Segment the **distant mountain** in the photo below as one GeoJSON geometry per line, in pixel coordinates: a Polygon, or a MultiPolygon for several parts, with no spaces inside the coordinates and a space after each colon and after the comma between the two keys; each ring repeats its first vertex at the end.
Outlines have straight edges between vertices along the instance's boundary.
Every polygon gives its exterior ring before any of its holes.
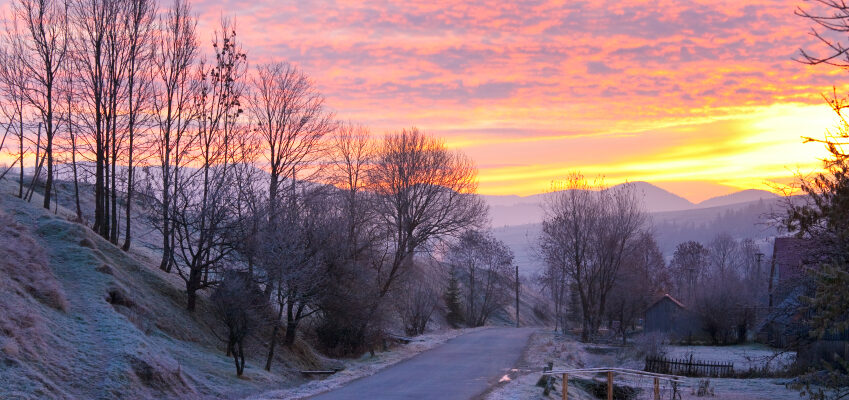
{"type": "Polygon", "coordinates": [[[690,209],[694,207],[693,203],[679,196],[647,182],[632,182],[636,190],[643,193],[643,198],[645,203],[646,211],[651,213],[658,212],[682,210],[690,209]]]}
{"type": "MultiPolygon", "coordinates": [[[[543,219],[542,206],[546,196],[551,196],[550,192],[522,197],[513,195],[505,196],[484,195],[483,198],[490,207],[490,213],[493,227],[511,226],[538,223],[543,219]]],[[[657,212],[671,211],[692,209],[696,205],[683,198],[647,182],[629,182],[642,197],[647,211],[652,213],[657,212]]]]}
{"type": "Polygon", "coordinates": [[[777,195],[768,191],[753,189],[749,189],[722,196],[714,197],[696,204],[698,208],[703,208],[721,206],[748,202],[760,200],[770,200],[780,197],[777,195]]]}

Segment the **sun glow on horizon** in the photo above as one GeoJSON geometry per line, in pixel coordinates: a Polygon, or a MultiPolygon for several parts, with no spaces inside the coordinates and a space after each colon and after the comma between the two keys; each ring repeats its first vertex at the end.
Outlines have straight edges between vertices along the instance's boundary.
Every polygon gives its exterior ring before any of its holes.
{"type": "Polygon", "coordinates": [[[480,193],[502,195],[510,194],[529,195],[544,192],[552,181],[561,178],[570,171],[579,170],[589,176],[602,174],[611,185],[626,181],[645,181],[672,188],[673,192],[695,202],[735,190],[752,189],[772,190],[771,183],[786,183],[797,172],[807,173],[820,169],[819,159],[827,155],[822,145],[802,143],[802,136],[820,136],[837,122],[829,106],[791,103],[748,109],[741,114],[675,126],[662,125],[657,129],[646,129],[637,135],[615,134],[496,140],[488,143],[467,141],[455,146],[469,154],[479,162],[480,193]],[[675,186],[675,182],[703,182],[706,189],[699,189],[693,184],[675,186]],[[535,163],[521,163],[521,158],[530,153],[535,163]],[[629,149],[632,143],[616,144],[616,141],[638,142],[640,146],[629,149]],[[615,149],[616,158],[608,155],[615,149]],[[606,142],[605,137],[616,137],[606,142]]]}
{"type": "MultiPolygon", "coordinates": [[[[847,93],[843,70],[807,66],[792,60],[799,49],[816,45],[808,21],[793,14],[799,0],[640,1],[567,2],[548,0],[510,2],[483,0],[473,2],[376,0],[371,2],[322,0],[284,3],[268,0],[195,1],[191,2],[199,18],[198,39],[203,54],[208,54],[213,30],[222,16],[232,17],[251,66],[280,59],[300,66],[311,78],[339,118],[367,125],[378,139],[386,132],[414,126],[445,140],[446,146],[466,152],[479,166],[479,193],[529,195],[546,191],[551,182],[576,169],[588,176],[603,175],[610,184],[628,181],[650,181],[694,202],[740,189],[771,189],[770,182],[788,182],[796,172],[816,171],[826,153],[820,144],[802,144],[801,136],[819,137],[836,123],[832,112],[819,95],[835,86],[838,93],[847,93]]],[[[0,154],[0,164],[12,162],[11,156],[0,154]]]]}

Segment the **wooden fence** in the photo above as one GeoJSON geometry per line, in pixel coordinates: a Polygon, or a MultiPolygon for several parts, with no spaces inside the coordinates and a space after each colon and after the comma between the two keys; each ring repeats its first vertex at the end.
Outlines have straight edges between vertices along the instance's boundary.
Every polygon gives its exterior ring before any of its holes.
{"type": "MultiPolygon", "coordinates": [[[[544,376],[555,376],[562,375],[562,400],[568,400],[568,392],[570,376],[593,376],[599,374],[606,374],[607,381],[606,384],[607,400],[613,400],[615,388],[614,381],[614,373],[622,375],[628,375],[642,377],[647,377],[653,380],[653,400],[661,400],[660,381],[666,381],[672,384],[673,398],[680,398],[678,390],[678,384],[685,382],[683,377],[622,368],[606,368],[560,369],[553,369],[550,362],[549,366],[544,368],[543,373],[544,376]]],[[[544,396],[548,396],[553,388],[553,379],[549,379],[545,381],[545,387],[544,396]]]]}
{"type": "Polygon", "coordinates": [[[727,377],[734,374],[733,363],[729,362],[713,362],[694,360],[692,354],[689,358],[679,359],[671,359],[663,357],[647,357],[645,361],[645,371],[657,373],[688,376],[691,377],[727,377]]]}

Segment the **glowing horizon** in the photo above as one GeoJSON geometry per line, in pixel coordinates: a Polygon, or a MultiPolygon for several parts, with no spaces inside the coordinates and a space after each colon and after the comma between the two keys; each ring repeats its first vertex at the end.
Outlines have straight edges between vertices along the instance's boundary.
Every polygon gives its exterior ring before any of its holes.
{"type": "MultiPolygon", "coordinates": [[[[822,50],[809,35],[810,22],[793,14],[796,6],[814,6],[797,0],[710,1],[628,0],[615,2],[538,0],[472,2],[379,0],[366,3],[352,0],[323,0],[282,3],[272,0],[193,1],[193,11],[199,16],[198,37],[202,52],[209,52],[211,35],[222,15],[236,19],[238,36],[252,65],[270,61],[289,61],[305,69],[338,117],[369,126],[375,136],[413,126],[444,139],[447,145],[465,152],[479,165],[479,193],[529,195],[546,191],[552,181],[576,169],[588,176],[603,175],[608,183],[645,180],[695,202],[741,189],[769,189],[770,182],[787,182],[797,170],[806,173],[817,170],[825,153],[821,145],[802,143],[801,136],[821,137],[836,121],[821,95],[836,85],[839,95],[849,89],[837,68],[807,66],[793,60],[799,49],[822,50]]],[[[171,2],[162,0],[161,9],[171,2]]]]}
{"type": "Polygon", "coordinates": [[[528,195],[545,191],[551,181],[574,169],[589,175],[603,175],[613,184],[626,180],[652,182],[694,202],[740,189],[768,189],[767,182],[787,182],[796,170],[809,172],[818,168],[823,146],[802,144],[801,136],[821,136],[835,121],[820,95],[840,83],[840,70],[806,66],[791,60],[801,46],[816,50],[807,21],[792,14],[800,2],[793,0],[655,2],[630,0],[622,2],[539,1],[462,3],[438,1],[322,1],[279,4],[273,0],[194,3],[201,18],[201,40],[223,13],[234,16],[250,61],[286,60],[300,65],[311,76],[339,117],[368,125],[376,135],[414,125],[446,140],[447,145],[465,151],[479,165],[480,193],[528,195]]]}

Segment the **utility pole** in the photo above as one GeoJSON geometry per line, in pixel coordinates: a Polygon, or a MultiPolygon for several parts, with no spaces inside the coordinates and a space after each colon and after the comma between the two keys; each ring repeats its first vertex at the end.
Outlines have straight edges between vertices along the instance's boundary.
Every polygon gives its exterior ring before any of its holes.
{"type": "Polygon", "coordinates": [[[519,301],[520,303],[519,294],[519,288],[520,284],[519,279],[519,271],[518,264],[516,264],[515,267],[515,284],[516,306],[516,325],[517,329],[520,325],[519,318],[519,301]]]}
{"type": "Polygon", "coordinates": [[[773,304],[773,289],[775,270],[775,253],[773,253],[770,271],[768,286],[768,292],[769,298],[768,305],[770,310],[772,310],[773,304]]]}

